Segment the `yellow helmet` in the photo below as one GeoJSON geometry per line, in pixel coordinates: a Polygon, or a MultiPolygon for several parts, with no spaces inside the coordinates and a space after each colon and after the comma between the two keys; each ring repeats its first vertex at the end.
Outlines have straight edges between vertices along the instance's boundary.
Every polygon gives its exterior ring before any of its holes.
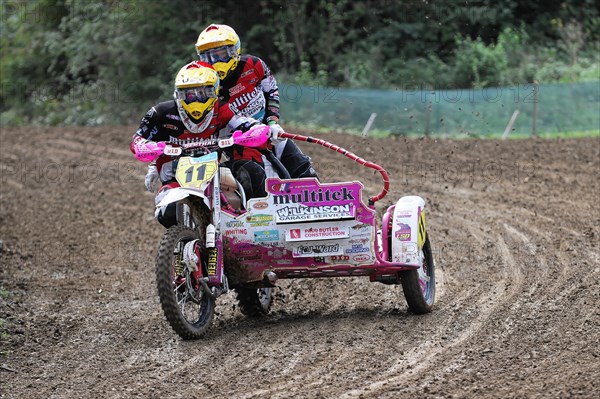
{"type": "Polygon", "coordinates": [[[219,77],[223,79],[236,67],[240,57],[240,40],[234,29],[226,25],[211,24],[201,32],[196,43],[196,48],[200,61],[211,64],[215,70],[219,73],[219,77]]]}
{"type": "Polygon", "coordinates": [[[179,109],[184,112],[197,124],[210,113],[211,114],[217,100],[220,82],[219,76],[210,64],[194,61],[181,68],[176,77],[175,82],[175,91],[174,95],[179,109]]]}

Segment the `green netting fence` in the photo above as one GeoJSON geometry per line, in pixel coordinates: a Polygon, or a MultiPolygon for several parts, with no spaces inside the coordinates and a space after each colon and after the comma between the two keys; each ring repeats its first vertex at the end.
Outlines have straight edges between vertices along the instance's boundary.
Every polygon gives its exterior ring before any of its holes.
{"type": "Polygon", "coordinates": [[[280,84],[282,123],[297,127],[363,132],[371,118],[370,134],[377,133],[402,135],[469,136],[483,136],[502,135],[514,115],[516,119],[508,132],[515,135],[530,135],[534,129],[538,134],[571,132],[600,131],[600,81],[569,84],[528,84],[511,87],[463,89],[459,90],[407,87],[395,90],[348,89],[338,88],[302,86],[291,84],[280,84]]]}

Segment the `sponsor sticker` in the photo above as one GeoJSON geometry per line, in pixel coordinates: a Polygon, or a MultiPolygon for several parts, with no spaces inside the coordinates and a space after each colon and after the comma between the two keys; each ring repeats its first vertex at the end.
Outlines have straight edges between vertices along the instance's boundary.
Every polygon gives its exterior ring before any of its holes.
{"type": "Polygon", "coordinates": [[[232,146],[234,144],[234,140],[231,138],[224,138],[226,139],[221,139],[218,141],[218,145],[220,148],[224,148],[232,146]]]}
{"type": "Polygon", "coordinates": [[[355,255],[352,257],[353,261],[361,263],[366,262],[370,262],[372,259],[370,255],[364,254],[360,254],[362,255],[355,255]]]}
{"type": "Polygon", "coordinates": [[[397,223],[397,225],[398,229],[396,230],[394,234],[395,238],[401,241],[410,241],[411,239],[411,229],[409,224],[401,223],[397,223]]]}
{"type": "Polygon", "coordinates": [[[254,234],[254,238],[255,242],[268,242],[279,241],[279,231],[277,230],[264,230],[262,231],[255,231],[254,234]]]}
{"type": "Polygon", "coordinates": [[[299,241],[322,240],[327,239],[348,238],[350,235],[350,231],[349,227],[341,227],[331,224],[314,227],[301,227],[289,229],[286,233],[286,241],[299,241]]]}
{"type": "Polygon", "coordinates": [[[410,211],[402,211],[397,214],[397,218],[403,218],[401,219],[411,218],[412,216],[412,212],[410,211]]]}
{"type": "Polygon", "coordinates": [[[371,240],[368,238],[355,238],[349,240],[348,243],[353,244],[366,244],[370,242],[371,240]]]}
{"type": "Polygon", "coordinates": [[[268,207],[268,203],[263,201],[261,201],[253,204],[252,207],[255,209],[260,210],[264,209],[268,207]]]}
{"type": "Polygon", "coordinates": [[[227,236],[245,235],[248,234],[248,230],[244,228],[234,228],[232,229],[227,229],[224,231],[224,235],[227,236]]]}
{"type": "Polygon", "coordinates": [[[290,223],[316,220],[347,219],[354,218],[355,214],[355,208],[353,204],[337,205],[309,206],[299,205],[282,207],[276,211],[276,223],[290,223]]]}
{"type": "Polygon", "coordinates": [[[229,89],[229,93],[230,97],[235,95],[241,92],[245,89],[245,85],[242,83],[238,83],[238,84],[229,89]]]}
{"type": "Polygon", "coordinates": [[[209,275],[215,275],[216,273],[217,257],[217,249],[215,248],[211,248],[209,249],[208,258],[208,263],[207,267],[209,275]]]}
{"type": "Polygon", "coordinates": [[[361,224],[357,224],[351,227],[353,232],[354,233],[358,235],[371,232],[373,228],[370,224],[362,223],[361,224]]]}
{"type": "Polygon", "coordinates": [[[268,225],[272,220],[273,222],[273,217],[272,215],[264,214],[259,214],[255,215],[250,215],[246,217],[246,221],[253,226],[263,226],[268,225]]]}
{"type": "Polygon", "coordinates": [[[369,252],[369,248],[364,246],[360,244],[354,244],[350,247],[352,248],[346,248],[344,252],[347,254],[352,254],[365,252],[369,252]]]}
{"type": "Polygon", "coordinates": [[[290,183],[275,183],[269,187],[269,192],[273,193],[284,192],[288,190],[289,184],[290,183]]]}
{"type": "Polygon", "coordinates": [[[293,257],[309,257],[322,256],[343,255],[343,249],[339,243],[324,243],[322,244],[301,244],[294,247],[292,253],[293,257]]]}
{"type": "Polygon", "coordinates": [[[169,145],[168,145],[164,148],[163,152],[165,155],[170,156],[176,156],[181,155],[182,151],[181,148],[177,147],[173,147],[169,145]]]}
{"type": "Polygon", "coordinates": [[[350,257],[346,255],[336,255],[330,257],[331,261],[336,262],[350,261],[350,257]]]}

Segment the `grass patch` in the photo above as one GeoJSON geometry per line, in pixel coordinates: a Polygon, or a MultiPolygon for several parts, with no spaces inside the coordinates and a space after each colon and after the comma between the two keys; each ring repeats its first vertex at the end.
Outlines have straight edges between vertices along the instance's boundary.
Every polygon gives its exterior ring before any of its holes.
{"type": "Polygon", "coordinates": [[[567,132],[547,133],[543,133],[539,135],[539,137],[546,138],[587,138],[589,137],[596,138],[600,137],[600,130],[590,130],[588,131],[579,131],[567,132]]]}
{"type": "Polygon", "coordinates": [[[10,295],[11,294],[9,290],[5,289],[4,287],[0,287],[0,298],[5,299],[7,299],[10,295]]]}

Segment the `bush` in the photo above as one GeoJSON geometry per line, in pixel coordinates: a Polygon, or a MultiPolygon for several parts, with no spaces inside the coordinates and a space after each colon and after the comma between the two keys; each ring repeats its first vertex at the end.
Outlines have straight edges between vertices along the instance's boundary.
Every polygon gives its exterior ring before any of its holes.
{"type": "Polygon", "coordinates": [[[502,42],[488,45],[484,44],[480,37],[474,40],[458,36],[456,40],[457,47],[453,65],[453,81],[460,87],[466,87],[473,85],[485,87],[490,86],[500,86],[505,84],[508,66],[508,62],[507,55],[502,42]]]}

